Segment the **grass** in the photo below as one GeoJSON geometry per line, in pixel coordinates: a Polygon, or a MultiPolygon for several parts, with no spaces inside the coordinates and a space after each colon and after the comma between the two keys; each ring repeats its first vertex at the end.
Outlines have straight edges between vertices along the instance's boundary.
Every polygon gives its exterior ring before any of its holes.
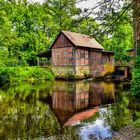
{"type": "Polygon", "coordinates": [[[31,80],[35,79],[33,80],[38,80],[42,79],[47,80],[52,80],[54,79],[54,75],[51,70],[47,69],[49,68],[32,67],[0,67],[0,84],[3,84],[8,82],[12,83],[13,82],[24,81],[31,80]]]}

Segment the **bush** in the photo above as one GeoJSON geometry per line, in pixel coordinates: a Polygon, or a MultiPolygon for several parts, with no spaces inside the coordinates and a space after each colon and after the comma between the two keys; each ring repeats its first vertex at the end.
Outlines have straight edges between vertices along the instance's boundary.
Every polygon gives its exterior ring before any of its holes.
{"type": "Polygon", "coordinates": [[[51,70],[47,69],[48,68],[32,67],[0,67],[0,84],[4,84],[4,83],[8,82],[12,83],[10,82],[22,81],[31,79],[35,79],[37,80],[39,79],[50,80],[54,79],[54,75],[51,70]]]}
{"type": "Polygon", "coordinates": [[[6,58],[4,62],[5,66],[9,67],[13,67],[18,66],[19,60],[15,58],[7,58],[7,60],[6,58]]]}
{"type": "Polygon", "coordinates": [[[6,68],[0,68],[0,83],[2,84],[8,82],[10,79],[10,70],[6,68]]]}
{"type": "Polygon", "coordinates": [[[134,96],[139,96],[140,98],[140,57],[136,57],[138,58],[135,58],[135,64],[133,72],[133,79],[132,80],[131,91],[134,96]]]}
{"type": "Polygon", "coordinates": [[[139,127],[140,125],[140,112],[135,112],[135,120],[134,125],[135,125],[139,127]]]}

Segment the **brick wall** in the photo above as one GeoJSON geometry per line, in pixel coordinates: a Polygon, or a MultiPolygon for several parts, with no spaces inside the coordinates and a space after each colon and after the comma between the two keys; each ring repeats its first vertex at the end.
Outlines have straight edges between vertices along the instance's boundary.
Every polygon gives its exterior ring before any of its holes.
{"type": "Polygon", "coordinates": [[[74,61],[74,48],[72,47],[64,47],[62,48],[56,48],[52,49],[52,66],[74,66],[75,62],[74,61]]]}
{"type": "Polygon", "coordinates": [[[102,60],[102,54],[103,53],[99,52],[90,51],[89,59],[90,71],[93,77],[97,77],[102,76],[102,62],[101,64],[102,60]]]}

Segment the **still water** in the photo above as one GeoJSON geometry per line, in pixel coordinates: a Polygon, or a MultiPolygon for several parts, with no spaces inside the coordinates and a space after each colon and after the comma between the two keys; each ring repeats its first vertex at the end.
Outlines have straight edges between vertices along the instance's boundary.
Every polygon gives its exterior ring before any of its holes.
{"type": "Polygon", "coordinates": [[[41,81],[28,83],[30,82],[21,83],[8,87],[6,86],[0,89],[0,140],[32,139],[35,140],[102,140],[113,135],[115,131],[128,124],[133,120],[133,112],[128,109],[129,100],[127,96],[128,92],[124,89],[128,89],[126,84],[119,84],[99,82],[86,82],[80,81],[76,82],[56,81],[52,83],[45,81],[41,81]]]}

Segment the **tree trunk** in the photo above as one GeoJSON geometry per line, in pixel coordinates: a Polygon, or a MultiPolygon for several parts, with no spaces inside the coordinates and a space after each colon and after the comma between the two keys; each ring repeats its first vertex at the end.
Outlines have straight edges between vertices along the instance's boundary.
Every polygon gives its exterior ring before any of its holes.
{"type": "Polygon", "coordinates": [[[140,55],[140,0],[134,0],[134,9],[133,7],[134,11],[134,43],[135,53],[136,55],[140,55]]]}

